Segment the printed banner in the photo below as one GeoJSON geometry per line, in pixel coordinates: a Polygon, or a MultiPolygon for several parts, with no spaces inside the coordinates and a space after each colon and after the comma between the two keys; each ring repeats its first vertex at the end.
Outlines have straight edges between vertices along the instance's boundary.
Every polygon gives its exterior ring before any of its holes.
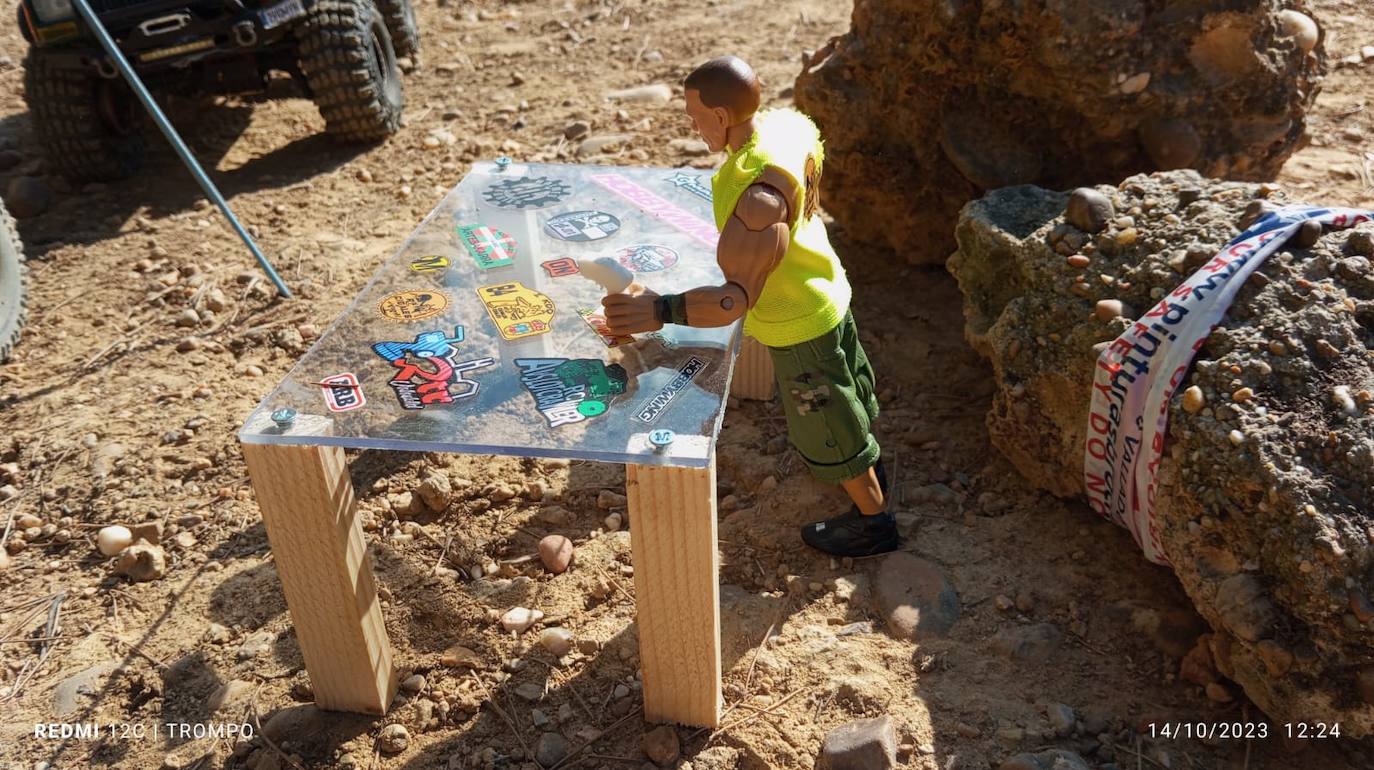
{"type": "Polygon", "coordinates": [[[1161,542],[1155,506],[1156,473],[1162,453],[1170,399],[1185,376],[1193,358],[1250,275],[1309,219],[1334,228],[1350,227],[1374,218],[1374,213],[1350,209],[1289,206],[1267,214],[1234,240],[1145,314],[1100,354],[1095,372],[1084,454],[1084,477],[1089,503],[1096,512],[1128,529],[1152,563],[1170,564],[1161,542]]]}

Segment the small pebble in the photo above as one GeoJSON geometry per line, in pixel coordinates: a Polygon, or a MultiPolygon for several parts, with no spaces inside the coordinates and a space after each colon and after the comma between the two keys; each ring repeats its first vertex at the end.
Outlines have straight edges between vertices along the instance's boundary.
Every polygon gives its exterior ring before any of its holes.
{"type": "Polygon", "coordinates": [[[427,683],[425,677],[420,674],[415,674],[408,677],[400,684],[400,688],[408,693],[415,694],[424,690],[427,683]]]}
{"type": "Polygon", "coordinates": [[[561,657],[569,653],[573,647],[573,635],[568,629],[560,627],[551,627],[543,630],[540,636],[540,643],[545,649],[556,657],[561,657]]]}
{"type": "Polygon", "coordinates": [[[1111,201],[1104,195],[1092,187],[1076,188],[1070,195],[1066,210],[1066,218],[1070,224],[1085,232],[1096,233],[1104,229],[1115,213],[1111,201]]]}
{"type": "Polygon", "coordinates": [[[1245,435],[1239,430],[1233,429],[1228,434],[1228,438],[1231,443],[1236,446],[1240,446],[1245,440],[1245,435]]]}
{"type": "Polygon", "coordinates": [[[545,616],[541,610],[534,610],[522,607],[514,607],[506,612],[501,618],[501,624],[505,630],[522,633],[535,624],[545,616]]]}
{"type": "Polygon", "coordinates": [[[1089,257],[1079,254],[1075,254],[1067,257],[1066,262],[1069,266],[1080,269],[1085,268],[1089,265],[1091,261],[1089,257]]]}
{"type": "Polygon", "coordinates": [[[1186,389],[1183,394],[1182,401],[1182,407],[1184,411],[1190,414],[1196,414],[1201,411],[1205,403],[1204,393],[1200,387],[1194,385],[1186,389]]]}
{"type": "Polygon", "coordinates": [[[1232,401],[1239,403],[1245,403],[1253,399],[1254,395],[1253,389],[1249,387],[1242,387],[1232,393],[1232,401]]]}
{"type": "Polygon", "coordinates": [[[1094,312],[1097,319],[1104,322],[1109,321],[1121,316],[1124,310],[1123,304],[1120,300],[1112,299],[1105,299],[1097,301],[1094,312]]]}
{"type": "Polygon", "coordinates": [[[106,556],[116,556],[132,544],[132,535],[129,529],[123,526],[113,525],[102,528],[97,534],[97,544],[101,553],[106,556]]]}
{"type": "Polygon", "coordinates": [[[544,537],[538,544],[538,551],[541,561],[549,572],[556,574],[561,574],[567,570],[574,556],[574,545],[570,539],[562,535],[555,534],[544,537]]]}
{"type": "Polygon", "coordinates": [[[407,728],[400,724],[389,724],[382,729],[378,739],[378,747],[383,753],[392,754],[400,753],[408,747],[409,735],[407,728]]]}
{"type": "Polygon", "coordinates": [[[604,518],[603,521],[606,531],[611,532],[619,531],[622,525],[622,516],[618,513],[611,513],[604,518]]]}

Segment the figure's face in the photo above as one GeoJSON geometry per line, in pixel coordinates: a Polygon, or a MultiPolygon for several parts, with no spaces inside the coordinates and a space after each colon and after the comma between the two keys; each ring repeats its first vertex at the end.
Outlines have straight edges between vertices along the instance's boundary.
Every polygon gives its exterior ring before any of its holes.
{"type": "Polygon", "coordinates": [[[728,111],[723,107],[710,108],[701,101],[699,91],[691,88],[685,92],[686,111],[698,133],[712,152],[719,152],[726,148],[730,116],[728,111]]]}

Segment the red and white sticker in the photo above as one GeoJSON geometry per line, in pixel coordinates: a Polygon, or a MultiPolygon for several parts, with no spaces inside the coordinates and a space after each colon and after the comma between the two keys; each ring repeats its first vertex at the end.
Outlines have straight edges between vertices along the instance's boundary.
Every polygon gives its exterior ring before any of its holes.
{"type": "Polygon", "coordinates": [[[357,376],[352,373],[341,373],[323,379],[319,384],[322,389],[329,410],[333,412],[342,412],[360,408],[367,402],[357,376]]]}

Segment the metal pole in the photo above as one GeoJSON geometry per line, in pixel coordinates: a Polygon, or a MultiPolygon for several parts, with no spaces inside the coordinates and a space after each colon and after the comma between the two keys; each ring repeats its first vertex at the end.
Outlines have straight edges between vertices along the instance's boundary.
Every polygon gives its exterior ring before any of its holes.
{"type": "Polygon", "coordinates": [[[138,97],[205,193],[219,208],[282,296],[290,299],[291,293],[266,256],[262,253],[231,210],[221,194],[196,160],[103,26],[85,0],[71,0],[81,17],[94,33],[107,54],[112,58],[121,74],[138,97]]]}

